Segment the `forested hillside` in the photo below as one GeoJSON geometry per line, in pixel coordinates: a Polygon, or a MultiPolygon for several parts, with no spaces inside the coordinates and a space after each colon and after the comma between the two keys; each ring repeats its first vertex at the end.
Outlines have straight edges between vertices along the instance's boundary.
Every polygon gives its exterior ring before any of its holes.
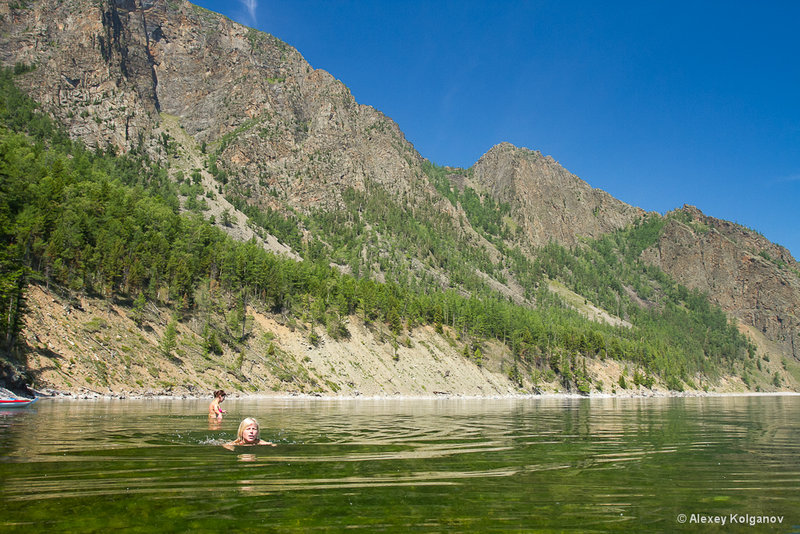
{"type": "MultiPolygon", "coordinates": [[[[345,342],[365,324],[382,343],[412,349],[414,332],[429,327],[474,366],[488,365],[490,356],[503,361],[499,368],[522,392],[553,388],[585,393],[643,386],[677,390],[713,387],[722,377],[740,379],[750,388],[772,389],[796,384],[789,366],[765,368],[754,347],[704,294],[686,289],[663,272],[640,261],[641,252],[658,240],[666,218],[649,216],[628,227],[569,249],[554,243],[533,250],[525,247],[508,215],[509,207],[471,188],[453,185],[449,170],[426,163],[424,170],[439,197],[429,192],[404,200],[377,183],[368,181],[366,189],[345,188],[338,208],[288,214],[238,203],[253,225],[291,245],[302,261],[269,253],[255,242],[236,241],[224,231],[226,221],[208,217],[192,188],[200,182],[177,174],[143,150],[117,154],[113,147],[89,149],[70,137],[14,85],[15,71],[4,70],[0,92],[0,218],[2,230],[0,305],[4,365],[26,376],[30,352],[50,357],[22,331],[26,294],[34,285],[70,301],[86,296],[115,303],[142,332],[154,332],[138,351],[125,350],[125,341],[104,338],[102,346],[130,370],[141,359],[154,379],[159,377],[159,359],[179,367],[189,361],[225,363],[236,386],[253,392],[265,387],[243,372],[246,359],[258,357],[264,372],[282,376],[272,389],[298,387],[305,391],[338,392],[344,384],[314,378],[307,358],[281,350],[273,334],[265,334],[253,345],[254,311],[302,333],[311,348],[345,342]],[[548,288],[556,280],[624,322],[627,327],[591,320],[548,288]],[[590,369],[608,359],[623,369],[612,383],[604,382],[590,369]],[[467,220],[446,217],[443,202],[467,220]]],[[[94,353],[94,383],[110,388],[108,355],[94,353]]],[[[85,328],[89,335],[108,327],[100,321],[85,328]]],[[[18,65],[16,76],[28,69],[18,65]]],[[[70,370],[59,368],[66,379],[70,370]]]]}

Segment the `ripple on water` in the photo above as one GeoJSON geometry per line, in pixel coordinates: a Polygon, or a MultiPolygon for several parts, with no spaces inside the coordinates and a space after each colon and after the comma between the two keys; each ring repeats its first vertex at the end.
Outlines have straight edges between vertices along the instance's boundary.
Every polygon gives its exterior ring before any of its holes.
{"type": "Polygon", "coordinates": [[[37,516],[36,503],[47,503],[48,514],[70,521],[72,506],[92,515],[100,526],[112,525],[112,516],[126,514],[170,517],[177,530],[227,530],[246,513],[262,514],[275,529],[344,525],[394,529],[467,530],[552,528],[670,530],[678,513],[745,510],[749,506],[788,513],[800,505],[800,470],[796,461],[800,446],[799,405],[689,401],[680,402],[563,402],[552,404],[532,402],[421,403],[344,403],[324,405],[237,401],[218,428],[211,428],[202,413],[206,403],[164,403],[75,409],[72,405],[45,404],[36,412],[0,425],[3,518],[0,525],[21,524],[37,516]],[[232,452],[220,446],[233,438],[240,418],[247,413],[260,417],[263,438],[280,442],[278,447],[238,447],[232,452]],[[40,427],[49,429],[39,440],[29,438],[40,427]]]}

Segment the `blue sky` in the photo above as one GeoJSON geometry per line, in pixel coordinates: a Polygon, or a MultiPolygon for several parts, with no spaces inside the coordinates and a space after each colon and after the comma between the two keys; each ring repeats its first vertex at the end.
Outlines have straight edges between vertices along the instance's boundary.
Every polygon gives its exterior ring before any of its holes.
{"type": "Polygon", "coordinates": [[[800,254],[800,100],[800,2],[794,0],[759,3],[739,1],[559,1],[236,0],[200,0],[195,3],[280,38],[297,49],[314,68],[324,69],[343,82],[359,103],[371,105],[395,120],[422,156],[438,164],[468,167],[493,146],[504,141],[554,156],[570,173],[630,204],[662,213],[686,204],[697,205],[705,214],[743,224],[788,248],[797,259],[800,254]]]}

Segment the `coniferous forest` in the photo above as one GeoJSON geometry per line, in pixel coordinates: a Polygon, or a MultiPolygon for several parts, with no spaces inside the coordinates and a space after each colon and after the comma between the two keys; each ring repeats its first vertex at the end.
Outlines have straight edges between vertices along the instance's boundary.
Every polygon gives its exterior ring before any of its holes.
{"type": "Polygon", "coordinates": [[[257,209],[244,203],[233,189],[220,188],[258,231],[269,232],[302,256],[302,262],[267,252],[256,241],[238,242],[223,231],[224,222],[205,217],[201,201],[186,202],[191,179],[178,183],[163,165],[137,149],[120,156],[112,148],[91,150],[73,139],[16,87],[13,78],[25,68],[3,70],[0,80],[0,324],[3,360],[15,366],[21,361],[18,341],[26,306],[26,291],[33,283],[62,294],[89,294],[128,303],[134,317],[150,301],[171,309],[177,322],[194,319],[205,351],[213,353],[238,339],[209,318],[208,309],[227,306],[242,317],[246,304],[256,302],[273,313],[311,323],[334,339],[347,338],[349,320],[380,324],[396,336],[423,324],[456,332],[465,357],[480,363],[481,344],[489,339],[505,344],[513,358],[507,375],[522,384],[522,377],[560,382],[568,390],[588,393],[596,387],[586,372],[585,359],[614,359],[632,368],[630,384],[649,386],[657,383],[674,390],[698,387],[697,379],[712,380],[731,373],[747,382],[756,369],[755,349],[706,295],[684,288],[661,271],[638,260],[642,251],[656,243],[667,218],[652,215],[625,229],[569,249],[554,243],[527,251],[506,219],[509,207],[473,190],[454,187],[447,176],[455,171],[426,162],[425,173],[441,197],[424,204],[399,201],[374,183],[364,191],[346,190],[340,209],[300,214],[257,209]],[[499,263],[471,244],[433,206],[442,199],[462,208],[474,230],[504,253],[499,263]],[[550,289],[550,282],[558,282],[627,324],[620,327],[587,319],[550,289]],[[478,272],[501,281],[512,275],[524,289],[524,301],[516,301],[496,292],[478,272]],[[429,273],[446,272],[445,282],[429,273]]]}

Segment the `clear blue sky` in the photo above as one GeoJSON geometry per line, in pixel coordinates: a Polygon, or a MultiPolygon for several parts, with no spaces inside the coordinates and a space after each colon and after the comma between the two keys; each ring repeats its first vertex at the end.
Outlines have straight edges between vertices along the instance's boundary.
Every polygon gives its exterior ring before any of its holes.
{"type": "Polygon", "coordinates": [[[324,69],[343,82],[359,103],[371,105],[395,120],[422,156],[440,165],[468,167],[495,144],[505,141],[550,155],[586,182],[632,205],[661,213],[691,203],[708,215],[744,224],[800,256],[800,1],[594,1],[246,0],[199,0],[195,3],[271,34],[294,46],[314,68],[324,69]]]}

